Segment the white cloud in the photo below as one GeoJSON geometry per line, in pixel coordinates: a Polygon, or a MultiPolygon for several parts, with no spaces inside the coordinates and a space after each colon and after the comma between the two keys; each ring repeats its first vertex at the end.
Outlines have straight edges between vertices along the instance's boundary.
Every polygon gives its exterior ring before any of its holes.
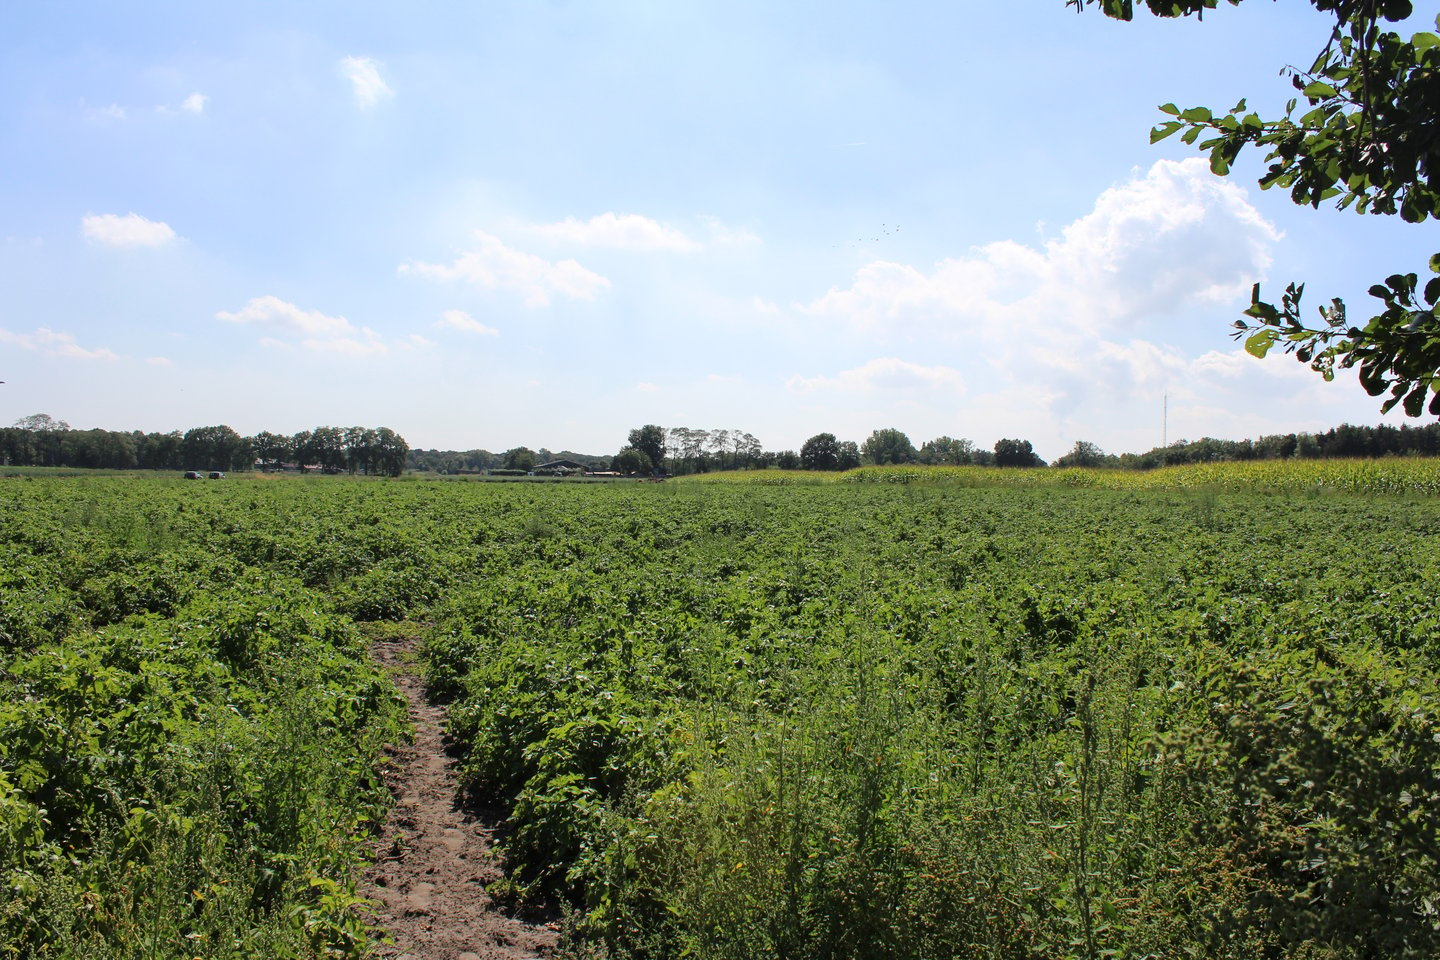
{"type": "Polygon", "coordinates": [[[553,240],[590,246],[635,250],[663,250],[687,252],[699,249],[699,245],[677,229],[637,214],[619,214],[607,212],[582,222],[571,216],[558,223],[531,228],[534,232],[553,240]]]}
{"type": "Polygon", "coordinates": [[[658,385],[650,382],[640,382],[636,384],[634,389],[638,392],[647,393],[655,393],[660,391],[661,389],[658,385]]]}
{"type": "Polygon", "coordinates": [[[162,246],[175,238],[175,232],[167,223],[150,220],[132,212],[124,216],[112,214],[88,215],[82,219],[82,230],[85,238],[110,246],[122,247],[141,246],[162,246]]]}
{"type": "Polygon", "coordinates": [[[31,334],[17,334],[0,328],[0,343],[7,343],[28,350],[51,356],[72,359],[95,360],[116,360],[119,356],[108,348],[100,348],[88,349],[80,346],[73,335],[66,333],[59,333],[45,327],[41,327],[31,334]]]}
{"type": "Polygon", "coordinates": [[[162,367],[167,367],[172,365],[171,359],[161,356],[154,356],[145,358],[144,362],[148,365],[162,367]]]}
{"type": "Polygon", "coordinates": [[[315,337],[302,339],[299,344],[306,349],[318,352],[339,354],[344,356],[357,357],[377,355],[388,352],[388,348],[378,333],[370,328],[360,328],[355,336],[324,338],[315,337]]]}
{"type": "Polygon", "coordinates": [[[440,320],[436,322],[436,326],[446,327],[457,330],[478,335],[493,336],[498,335],[499,331],[476,320],[467,313],[457,309],[443,311],[440,320]]]}
{"type": "Polygon", "coordinates": [[[777,315],[781,312],[779,306],[758,296],[753,298],[752,305],[756,313],[769,316],[777,315]]]}
{"type": "Polygon", "coordinates": [[[225,322],[258,327],[276,332],[277,336],[263,336],[258,341],[262,347],[287,350],[297,346],[310,351],[353,357],[372,356],[388,352],[389,347],[379,333],[368,327],[357,327],[343,316],[332,316],[313,310],[305,310],[291,303],[269,295],[250,299],[240,310],[232,312],[222,311],[216,313],[216,318],[225,322]]]}
{"type": "Polygon", "coordinates": [[[317,311],[306,311],[295,305],[269,295],[250,299],[244,307],[234,312],[221,311],[216,313],[216,318],[226,322],[248,325],[257,325],[274,328],[286,333],[314,337],[336,337],[354,332],[354,326],[343,316],[329,316],[317,311]]]}
{"type": "Polygon", "coordinates": [[[821,390],[830,390],[851,393],[868,393],[924,390],[958,394],[965,392],[965,380],[958,370],[944,366],[926,366],[905,361],[891,356],[872,360],[857,368],[844,371],[833,377],[791,377],[786,386],[793,392],[805,394],[821,390]]]}
{"type": "Polygon", "coordinates": [[[404,344],[404,346],[414,349],[426,349],[435,346],[435,342],[419,334],[410,334],[404,344]]]}
{"type": "Polygon", "coordinates": [[[204,93],[194,92],[187,97],[176,106],[165,104],[160,105],[155,108],[156,112],[163,115],[172,116],[180,114],[202,115],[209,98],[204,93]]]}
{"type": "Polygon", "coordinates": [[[127,111],[121,106],[113,103],[103,107],[86,110],[86,116],[93,121],[112,122],[124,121],[127,117],[127,111]]]}
{"type": "Polygon", "coordinates": [[[731,228],[714,216],[705,216],[700,219],[706,227],[712,243],[722,246],[746,246],[759,244],[763,241],[757,234],[743,229],[731,228]]]}
{"type": "Polygon", "coordinates": [[[380,64],[368,57],[353,57],[346,57],[339,61],[339,68],[342,75],[350,81],[356,102],[361,108],[371,108],[383,99],[387,99],[393,96],[393,91],[381,76],[379,70],[380,64]]]}
{"type": "Polygon", "coordinates": [[[848,288],[835,288],[800,309],[812,316],[842,318],[865,330],[886,335],[997,332],[1022,323],[1033,337],[1053,331],[1099,333],[1175,313],[1198,302],[1222,302],[1244,294],[1270,265],[1270,250],[1281,234],[1247,201],[1243,188],[1212,176],[1205,161],[1197,158],[1179,162],[1160,160],[1147,172],[1101,194],[1091,212],[1063,229],[1061,236],[1037,248],[1006,240],[974,249],[968,256],[941,260],[929,273],[907,264],[877,260],[859,269],[848,288]]]}
{"type": "Polygon", "coordinates": [[[452,264],[405,263],[398,268],[401,273],[410,273],[442,280],[463,280],[488,289],[509,290],[519,294],[528,307],[548,306],[553,295],[561,295],[575,299],[592,300],[611,285],[608,279],[587,269],[573,260],[550,262],[538,256],[508,247],[498,238],[477,230],[478,249],[462,253],[452,264]]]}

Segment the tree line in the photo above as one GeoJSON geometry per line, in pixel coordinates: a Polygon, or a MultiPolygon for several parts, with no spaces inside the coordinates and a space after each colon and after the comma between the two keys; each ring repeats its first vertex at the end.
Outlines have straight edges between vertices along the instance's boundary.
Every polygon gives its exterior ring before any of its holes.
{"type": "Polygon", "coordinates": [[[703,430],[684,427],[667,428],[652,423],[630,431],[626,443],[611,461],[611,468],[621,473],[661,473],[677,475],[741,469],[763,469],[839,471],[866,465],[917,463],[928,465],[989,465],[1027,467],[1046,466],[1046,462],[1035,454],[1029,440],[1001,439],[991,451],[978,448],[969,440],[942,436],[916,447],[905,433],[895,428],[876,429],[863,443],[839,440],[833,433],[819,433],[806,440],[800,450],[766,451],[753,435],[738,429],[703,430]]]}
{"type": "Polygon", "coordinates": [[[1056,466],[1101,466],[1143,470],[1166,466],[1208,462],[1286,459],[1379,458],[1402,456],[1440,456],[1440,422],[1417,426],[1359,426],[1344,424],[1322,433],[1294,433],[1267,435],[1255,440],[1226,440],[1203,438],[1197,441],[1183,440],[1139,454],[1107,455],[1093,444],[1082,442],[1055,462],[1056,466]]]}
{"type": "Polygon", "coordinates": [[[0,462],[6,465],[121,469],[250,471],[289,468],[337,473],[397,476],[404,470],[409,449],[405,439],[388,427],[318,427],[288,436],[264,431],[248,438],[226,425],[196,427],[184,432],[73,430],[68,423],[41,413],[19,419],[12,427],[0,428],[0,462]]]}
{"type": "MultiPolygon", "coordinates": [[[[800,450],[765,451],[751,434],[735,430],[706,431],[650,425],[630,431],[625,447],[611,460],[611,467],[625,473],[661,472],[674,475],[736,469],[796,469],[842,471],[865,465],[989,466],[1031,468],[1048,466],[1027,439],[1001,438],[987,451],[968,439],[940,436],[916,447],[907,434],[896,428],[877,429],[861,443],[840,440],[831,432],[818,433],[805,441],[800,450]]],[[[1091,441],[1081,441],[1050,465],[1058,467],[1103,467],[1140,470],[1192,463],[1240,460],[1348,458],[1378,458],[1394,456],[1440,456],[1440,422],[1421,426],[1358,426],[1345,424],[1322,433],[1286,433],[1236,441],[1205,438],[1194,442],[1183,440],[1142,453],[1108,454],[1091,441]]]]}

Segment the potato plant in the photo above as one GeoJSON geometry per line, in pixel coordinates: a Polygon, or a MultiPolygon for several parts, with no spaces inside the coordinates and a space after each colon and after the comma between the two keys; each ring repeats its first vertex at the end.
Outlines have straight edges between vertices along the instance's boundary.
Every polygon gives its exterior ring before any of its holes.
{"type": "Polygon", "coordinates": [[[1440,952],[1438,658],[1440,654],[1440,503],[1425,495],[1435,467],[1411,463],[1155,473],[1144,484],[1093,471],[869,471],[833,482],[771,474],[716,483],[592,486],[247,478],[216,486],[130,477],[0,481],[0,956],[360,956],[373,942],[352,889],[362,841],[388,800],[374,772],[379,744],[399,734],[396,692],[364,656],[365,622],[424,636],[428,681],[446,697],[469,796],[505,808],[509,894],[570,901],[575,955],[621,957],[1428,957],[1440,952]]]}

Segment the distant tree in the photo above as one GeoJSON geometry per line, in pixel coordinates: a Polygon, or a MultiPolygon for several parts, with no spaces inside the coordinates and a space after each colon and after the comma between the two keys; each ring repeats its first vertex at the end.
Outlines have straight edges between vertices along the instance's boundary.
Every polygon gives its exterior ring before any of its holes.
{"type": "Polygon", "coordinates": [[[367,475],[373,471],[377,451],[376,447],[378,436],[374,429],[355,426],[342,430],[345,467],[352,476],[357,472],[363,472],[367,475]]]}
{"type": "Polygon", "coordinates": [[[318,466],[326,472],[339,472],[345,465],[344,434],[340,429],[332,427],[317,427],[312,431],[302,431],[293,437],[295,456],[302,466],[318,466]]]}
{"type": "Polygon", "coordinates": [[[957,439],[947,436],[941,436],[922,445],[918,454],[919,462],[929,465],[960,465],[973,463],[974,446],[969,439],[957,439]]]}
{"type": "Polygon", "coordinates": [[[54,431],[67,431],[72,428],[66,421],[53,418],[49,414],[38,413],[23,417],[14,422],[14,426],[21,429],[39,432],[54,431]]]}
{"type": "Polygon", "coordinates": [[[794,450],[786,450],[775,453],[775,466],[780,469],[785,470],[794,470],[801,469],[802,463],[800,456],[794,450]]]}
{"type": "Polygon", "coordinates": [[[1001,439],[994,445],[994,460],[996,465],[1002,467],[1034,467],[1045,466],[1045,461],[1037,456],[1034,452],[1031,444],[1028,440],[1006,439],[1001,439]]]}
{"type": "Polygon", "coordinates": [[[916,462],[917,453],[912,443],[906,434],[895,428],[876,429],[861,447],[862,458],[866,463],[876,465],[898,464],[916,462]]]}
{"type": "Polygon", "coordinates": [[[657,425],[649,424],[640,428],[631,430],[628,437],[628,446],[638,449],[646,455],[650,462],[652,469],[659,470],[663,468],[666,449],[666,434],[665,429],[657,425]]]}
{"type": "Polygon", "coordinates": [[[184,434],[181,441],[182,460],[192,469],[204,469],[228,471],[247,469],[252,463],[252,451],[248,440],[226,425],[192,428],[184,434]]]}
{"type": "Polygon", "coordinates": [[[861,465],[861,458],[858,445],[853,441],[841,441],[837,446],[837,470],[851,470],[861,465]]]}
{"type": "Polygon", "coordinates": [[[505,469],[529,471],[533,469],[537,462],[535,453],[527,447],[522,446],[507,450],[503,456],[505,469]]]}
{"type": "Polygon", "coordinates": [[[250,439],[254,455],[263,467],[270,467],[285,461],[293,456],[295,448],[292,438],[262,430],[250,439]]]}
{"type": "Polygon", "coordinates": [[[645,452],[633,446],[627,446],[618,452],[612,460],[611,469],[617,472],[627,475],[650,472],[652,468],[652,462],[645,452]]]}
{"type": "Polygon", "coordinates": [[[403,472],[408,458],[409,448],[404,438],[388,427],[380,427],[376,432],[371,470],[392,477],[398,477],[403,472]]]}
{"type": "Polygon", "coordinates": [[[732,469],[744,469],[752,467],[762,450],[762,446],[759,440],[750,433],[737,429],[730,431],[730,451],[732,469]]]}
{"type": "Polygon", "coordinates": [[[1088,441],[1076,441],[1072,450],[1055,461],[1054,466],[1063,467],[1098,467],[1108,465],[1117,458],[1107,456],[1096,444],[1088,441]]]}
{"type": "Polygon", "coordinates": [[[833,433],[820,433],[809,438],[801,447],[800,456],[803,468],[810,470],[837,470],[839,465],[839,454],[838,443],[833,433]]]}
{"type": "Polygon", "coordinates": [[[138,466],[144,469],[159,470],[183,469],[182,446],[183,435],[177,431],[166,433],[144,433],[137,431],[133,434],[135,440],[137,461],[138,466]]]}

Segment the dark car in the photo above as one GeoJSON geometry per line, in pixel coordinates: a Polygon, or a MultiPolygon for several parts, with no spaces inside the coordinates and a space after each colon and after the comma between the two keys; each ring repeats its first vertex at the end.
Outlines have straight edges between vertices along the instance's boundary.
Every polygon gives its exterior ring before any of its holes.
{"type": "Polygon", "coordinates": [[[208,474],[208,478],[212,480],[217,480],[222,479],[226,476],[223,472],[219,471],[212,471],[208,474]]]}
{"type": "Polygon", "coordinates": [[[196,471],[186,471],[183,477],[188,480],[197,480],[202,478],[200,473],[196,471]]]}

